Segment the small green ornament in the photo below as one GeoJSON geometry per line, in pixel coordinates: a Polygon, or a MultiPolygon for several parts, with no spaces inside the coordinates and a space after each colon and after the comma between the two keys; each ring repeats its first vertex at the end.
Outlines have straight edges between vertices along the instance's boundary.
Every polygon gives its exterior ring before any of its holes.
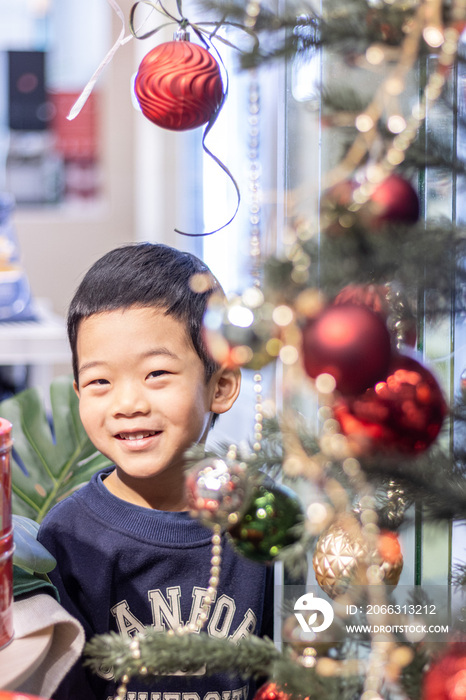
{"type": "Polygon", "coordinates": [[[229,533],[235,548],[240,554],[254,561],[264,563],[272,563],[284,547],[291,545],[300,539],[303,520],[303,512],[297,496],[289,489],[281,485],[268,487],[261,485],[255,491],[253,497],[244,514],[236,524],[229,529],[229,533]]]}

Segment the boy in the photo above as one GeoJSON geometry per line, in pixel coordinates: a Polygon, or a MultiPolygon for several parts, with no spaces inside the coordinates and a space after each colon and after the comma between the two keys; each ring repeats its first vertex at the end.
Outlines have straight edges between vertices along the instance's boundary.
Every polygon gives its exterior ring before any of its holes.
{"type": "MultiPolygon", "coordinates": [[[[184,489],[184,451],[193,443],[204,442],[214,415],[229,411],[239,394],[240,372],[216,365],[205,350],[201,336],[202,320],[209,296],[218,285],[205,265],[194,256],[162,245],[142,244],[121,247],[103,256],[86,274],[69,307],[68,332],[72,351],[74,382],[84,427],[95,447],[112,460],[113,466],[95,475],[90,483],[54,507],[43,521],[38,538],[59,562],[50,577],[59,591],[62,605],[82,623],[87,638],[113,630],[131,637],[148,625],[162,631],[197,622],[207,592],[211,555],[211,532],[188,515],[184,489]]],[[[218,591],[204,628],[213,637],[237,640],[251,632],[271,635],[272,605],[270,571],[239,556],[224,542],[218,591]]],[[[185,677],[180,673],[147,683],[129,682],[127,700],[246,700],[252,691],[243,679],[226,675],[185,677]]],[[[53,696],[58,700],[107,700],[115,695],[117,686],[110,668],[93,675],[78,663],[53,696]]]]}

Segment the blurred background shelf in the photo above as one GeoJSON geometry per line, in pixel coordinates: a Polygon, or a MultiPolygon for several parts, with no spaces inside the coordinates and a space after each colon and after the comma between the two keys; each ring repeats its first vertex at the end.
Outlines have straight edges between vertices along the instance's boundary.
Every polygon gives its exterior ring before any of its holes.
{"type": "Polygon", "coordinates": [[[3,386],[3,397],[7,396],[10,389],[21,389],[31,386],[39,387],[43,393],[44,399],[48,403],[49,386],[55,372],[60,369],[62,373],[71,373],[70,352],[67,337],[65,320],[50,310],[50,303],[44,299],[36,299],[34,303],[34,310],[37,320],[31,321],[0,321],[0,374],[3,386]]]}

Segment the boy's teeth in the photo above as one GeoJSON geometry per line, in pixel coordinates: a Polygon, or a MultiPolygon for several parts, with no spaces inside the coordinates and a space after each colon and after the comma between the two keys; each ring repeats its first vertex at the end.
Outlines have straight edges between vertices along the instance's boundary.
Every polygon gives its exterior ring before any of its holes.
{"type": "Polygon", "coordinates": [[[143,439],[143,438],[151,436],[155,434],[154,431],[145,431],[147,432],[135,433],[129,433],[127,434],[123,433],[119,435],[121,439],[134,440],[143,439]]]}

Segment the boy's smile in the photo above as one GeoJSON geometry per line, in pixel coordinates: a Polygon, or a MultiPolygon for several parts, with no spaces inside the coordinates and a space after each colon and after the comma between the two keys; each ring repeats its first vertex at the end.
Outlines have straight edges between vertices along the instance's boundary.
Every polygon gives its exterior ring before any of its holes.
{"type": "Polygon", "coordinates": [[[236,398],[239,385],[232,391],[230,374],[220,370],[206,383],[203,363],[193,347],[184,323],[154,307],[131,307],[96,314],[82,320],[79,326],[77,345],[79,385],[75,387],[80,400],[80,414],[85,429],[96,448],[113,461],[117,467],[104,482],[108,489],[119,497],[139,505],[171,510],[184,509],[183,453],[191,444],[205,439],[213,411],[220,413],[228,409],[236,398]],[[227,387],[234,396],[231,400],[225,401],[227,387]]]}

